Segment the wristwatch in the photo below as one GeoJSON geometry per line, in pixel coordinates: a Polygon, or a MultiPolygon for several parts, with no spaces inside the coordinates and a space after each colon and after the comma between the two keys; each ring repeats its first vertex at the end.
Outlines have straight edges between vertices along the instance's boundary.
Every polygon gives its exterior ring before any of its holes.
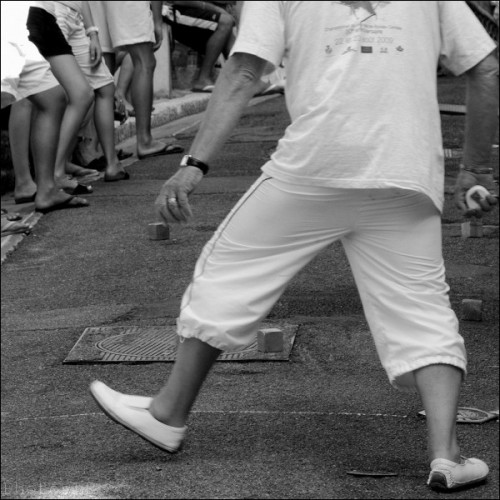
{"type": "Polygon", "coordinates": [[[180,163],[181,168],[182,167],[189,166],[193,166],[199,169],[203,172],[204,175],[208,173],[209,169],[209,166],[205,163],[195,158],[191,155],[184,155],[180,163]]]}

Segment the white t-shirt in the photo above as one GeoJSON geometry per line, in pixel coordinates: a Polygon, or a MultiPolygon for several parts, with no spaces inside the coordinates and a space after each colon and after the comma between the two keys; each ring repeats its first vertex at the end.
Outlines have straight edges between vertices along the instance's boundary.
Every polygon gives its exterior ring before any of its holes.
{"type": "Polygon", "coordinates": [[[32,1],[33,6],[39,7],[54,15],[56,11],[56,6],[53,4],[60,4],[72,9],[81,14],[82,12],[82,7],[83,1],[53,1],[36,0],[32,1]]]}
{"type": "Polygon", "coordinates": [[[444,163],[437,91],[437,66],[439,60],[457,76],[473,67],[497,47],[463,1],[252,1],[244,3],[238,36],[232,51],[253,54],[277,66],[284,60],[286,71],[286,104],[292,120],[270,161],[263,166],[263,171],[276,178],[293,183],[344,188],[381,188],[396,187],[424,192],[441,211],[443,204],[444,163]]]}

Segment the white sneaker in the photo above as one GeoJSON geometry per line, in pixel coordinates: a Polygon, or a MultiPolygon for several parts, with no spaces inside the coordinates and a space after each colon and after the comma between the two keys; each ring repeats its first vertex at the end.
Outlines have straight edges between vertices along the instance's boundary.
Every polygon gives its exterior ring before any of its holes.
{"type": "Polygon", "coordinates": [[[168,452],[173,453],[179,450],[185,435],[187,427],[172,427],[165,424],[154,418],[151,414],[149,410],[152,398],[140,396],[126,395],[113,390],[100,381],[93,381],[90,386],[90,392],[97,404],[108,417],[130,430],[157,447],[168,452]]]}
{"type": "Polygon", "coordinates": [[[480,460],[475,458],[463,459],[461,463],[452,462],[446,459],[437,458],[431,462],[431,471],[427,483],[432,489],[447,490],[452,490],[466,487],[485,480],[489,472],[487,464],[480,460]]]}

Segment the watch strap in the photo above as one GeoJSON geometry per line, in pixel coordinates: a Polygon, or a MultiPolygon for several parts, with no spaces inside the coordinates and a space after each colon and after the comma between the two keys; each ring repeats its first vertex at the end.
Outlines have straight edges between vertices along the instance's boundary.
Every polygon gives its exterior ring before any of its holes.
{"type": "Polygon", "coordinates": [[[209,166],[205,163],[195,158],[191,155],[184,155],[181,161],[180,165],[181,167],[188,166],[193,166],[201,170],[205,176],[207,174],[209,170],[209,166]]]}

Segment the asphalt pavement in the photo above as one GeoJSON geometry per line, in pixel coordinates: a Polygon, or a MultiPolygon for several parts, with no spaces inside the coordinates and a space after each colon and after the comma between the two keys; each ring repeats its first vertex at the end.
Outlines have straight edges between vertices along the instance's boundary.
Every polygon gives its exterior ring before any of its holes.
{"type": "MultiPolygon", "coordinates": [[[[182,452],[168,456],[110,421],[97,408],[88,392],[88,384],[96,378],[125,393],[152,395],[162,386],[171,369],[171,363],[62,364],[64,360],[87,327],[174,325],[183,291],[189,283],[197,256],[219,223],[259,174],[259,167],[268,159],[288,122],[282,96],[252,103],[209,173],[191,197],[195,217],[189,225],[171,226],[171,241],[150,241],[146,227],[155,220],[153,203],[163,182],[177,170],[180,154],[127,162],[131,180],[115,183],[95,182],[89,208],[53,212],[38,219],[27,236],[23,236],[2,262],[2,498],[437,498],[441,495],[428,489],[425,421],[417,415],[422,408],[417,397],[397,392],[389,384],[377,358],[348,264],[339,244],[328,248],[294,279],[269,316],[269,322],[285,321],[299,326],[289,362],[218,362],[207,380],[190,419],[188,436],[182,452]],[[351,475],[354,470],[368,475],[351,475]]],[[[460,406],[491,410],[498,408],[498,229],[481,238],[462,239],[456,232],[462,221],[446,199],[443,242],[453,305],[459,315],[462,298],[480,298],[484,305],[482,321],[460,321],[469,355],[469,375],[464,385],[460,406]]],[[[458,430],[464,454],[484,459],[492,470],[487,484],[465,491],[445,495],[449,498],[499,498],[498,420],[480,424],[461,424],[458,430]]],[[[155,136],[189,147],[201,115],[193,114],[178,121],[169,121],[155,129],[155,136]]],[[[118,147],[134,151],[134,137],[122,140],[118,147]]],[[[498,228],[498,213],[484,223],[498,228]]],[[[451,184],[455,172],[448,172],[447,185],[451,184]]]]}

